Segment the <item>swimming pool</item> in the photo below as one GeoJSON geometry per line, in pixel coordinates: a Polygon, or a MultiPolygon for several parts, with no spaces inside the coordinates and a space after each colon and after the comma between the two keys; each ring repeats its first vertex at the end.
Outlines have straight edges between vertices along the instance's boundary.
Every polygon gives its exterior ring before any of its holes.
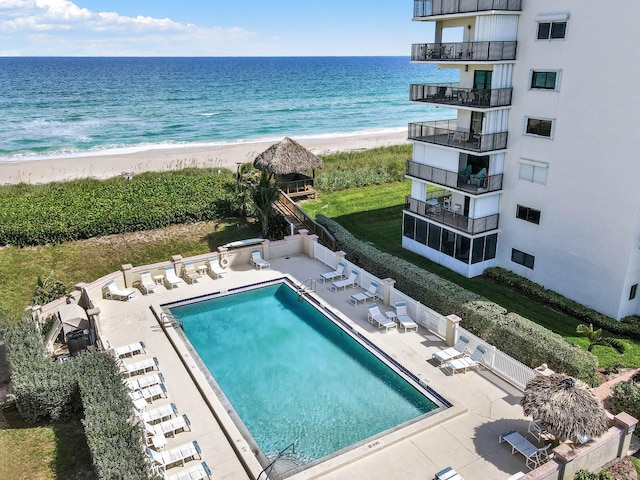
{"type": "Polygon", "coordinates": [[[272,285],[170,308],[171,313],[180,320],[185,335],[265,457],[270,460],[291,443],[295,444],[295,464],[301,466],[309,463],[434,412],[444,405],[437,397],[429,398],[423,388],[412,384],[371,350],[353,338],[353,334],[322,313],[310,303],[301,299],[284,281],[272,285]]]}

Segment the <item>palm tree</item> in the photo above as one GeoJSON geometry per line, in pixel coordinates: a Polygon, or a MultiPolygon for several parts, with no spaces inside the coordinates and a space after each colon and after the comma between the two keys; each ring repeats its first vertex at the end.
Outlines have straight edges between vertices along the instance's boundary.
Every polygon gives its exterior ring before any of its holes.
{"type": "Polygon", "coordinates": [[[591,352],[596,345],[598,345],[612,348],[622,355],[625,351],[625,345],[619,340],[609,337],[603,337],[602,329],[594,330],[593,328],[593,324],[586,325],[581,323],[577,328],[577,333],[587,338],[589,341],[588,351],[591,352]]]}
{"type": "Polygon", "coordinates": [[[272,174],[262,171],[257,183],[251,187],[251,195],[254,206],[258,213],[261,226],[261,233],[264,238],[268,238],[270,219],[273,217],[274,203],[279,197],[279,188],[272,174]]]}
{"type": "Polygon", "coordinates": [[[237,166],[235,188],[236,199],[237,199],[241,216],[246,218],[248,214],[248,209],[249,191],[254,182],[255,172],[251,163],[239,163],[237,166]]]}

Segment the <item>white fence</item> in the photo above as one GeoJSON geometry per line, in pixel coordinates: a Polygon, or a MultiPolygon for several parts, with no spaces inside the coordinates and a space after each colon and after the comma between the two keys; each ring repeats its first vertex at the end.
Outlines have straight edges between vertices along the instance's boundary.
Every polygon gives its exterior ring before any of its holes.
{"type": "Polygon", "coordinates": [[[331,250],[323,246],[316,241],[314,244],[314,258],[320,261],[334,270],[337,266],[338,262],[337,255],[331,250]]]}

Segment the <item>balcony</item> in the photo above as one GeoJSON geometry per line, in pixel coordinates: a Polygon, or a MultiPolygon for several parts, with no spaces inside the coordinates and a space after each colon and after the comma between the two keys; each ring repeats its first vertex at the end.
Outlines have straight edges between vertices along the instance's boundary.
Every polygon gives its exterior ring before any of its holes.
{"type": "Polygon", "coordinates": [[[410,123],[408,130],[408,139],[414,140],[475,152],[488,152],[506,149],[507,143],[507,132],[494,133],[490,134],[478,134],[456,128],[457,123],[456,120],[446,120],[442,121],[437,121],[417,123],[410,123]]]}
{"type": "Polygon", "coordinates": [[[482,42],[433,43],[429,44],[412,44],[411,61],[434,61],[439,63],[450,62],[459,62],[466,63],[478,61],[485,61],[494,62],[515,60],[517,41],[484,41],[482,42]]]}
{"type": "Polygon", "coordinates": [[[499,214],[473,219],[467,216],[458,214],[444,209],[440,203],[434,204],[412,198],[408,195],[405,200],[405,209],[411,212],[469,234],[478,234],[497,229],[499,220],[499,214]]]}
{"type": "Polygon", "coordinates": [[[420,18],[443,15],[480,12],[487,11],[511,11],[518,12],[522,10],[522,0],[414,0],[414,18],[418,19],[420,18]]]}
{"type": "Polygon", "coordinates": [[[441,83],[436,84],[412,84],[410,87],[410,100],[412,101],[446,105],[480,108],[511,106],[512,88],[486,89],[481,90],[468,88],[459,88],[459,83],[441,83]]]}
{"type": "Polygon", "coordinates": [[[477,179],[470,176],[465,176],[459,173],[446,170],[415,162],[411,160],[407,160],[406,165],[406,175],[415,178],[475,195],[502,190],[502,174],[496,174],[477,179]]]}

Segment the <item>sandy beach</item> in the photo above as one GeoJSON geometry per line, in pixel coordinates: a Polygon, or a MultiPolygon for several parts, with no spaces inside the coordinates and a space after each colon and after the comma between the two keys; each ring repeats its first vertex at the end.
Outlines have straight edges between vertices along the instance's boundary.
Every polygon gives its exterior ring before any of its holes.
{"type": "MultiPolygon", "coordinates": [[[[191,167],[215,167],[235,170],[237,163],[250,162],[275,142],[238,143],[234,144],[150,150],[124,154],[103,154],[91,156],[0,162],[0,184],[35,183],[45,183],[84,178],[104,179],[128,173],[134,174],[147,171],[160,171],[173,170],[191,167]]],[[[341,151],[352,151],[407,143],[405,130],[400,132],[364,134],[326,138],[295,140],[313,152],[320,155],[341,151]]]]}

